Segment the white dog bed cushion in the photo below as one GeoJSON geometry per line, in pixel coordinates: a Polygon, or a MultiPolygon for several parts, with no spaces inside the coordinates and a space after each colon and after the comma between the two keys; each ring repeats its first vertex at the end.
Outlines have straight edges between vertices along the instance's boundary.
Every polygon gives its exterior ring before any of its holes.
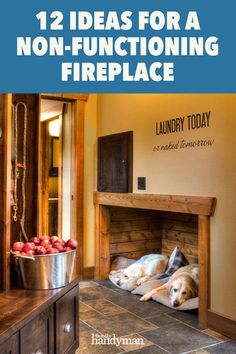
{"type": "MultiPolygon", "coordinates": [[[[179,310],[183,311],[197,309],[198,307],[198,297],[193,298],[186,301],[181,305],[177,307],[173,307],[170,302],[170,300],[166,289],[163,289],[162,291],[152,297],[153,300],[171,308],[175,310],[179,310]]],[[[164,278],[166,279],[156,280],[151,280],[139,286],[135,289],[132,292],[132,294],[144,295],[155,288],[156,288],[162,285],[167,282],[169,278],[164,278]]]]}

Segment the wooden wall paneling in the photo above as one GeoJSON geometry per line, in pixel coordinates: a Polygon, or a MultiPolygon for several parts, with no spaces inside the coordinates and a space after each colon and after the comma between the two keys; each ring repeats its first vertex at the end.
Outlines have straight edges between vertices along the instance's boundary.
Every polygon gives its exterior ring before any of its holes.
{"type": "Polygon", "coordinates": [[[110,233],[110,243],[113,244],[127,242],[139,241],[143,241],[161,239],[161,231],[159,230],[134,230],[136,231],[122,232],[124,231],[118,232],[114,232],[110,233]]]}
{"type": "MultiPolygon", "coordinates": [[[[137,260],[148,253],[149,254],[154,254],[161,253],[161,247],[160,247],[152,249],[150,247],[148,251],[144,249],[140,251],[133,251],[121,253],[119,253],[119,256],[122,256],[133,259],[137,259],[137,260]]],[[[113,254],[115,255],[110,255],[111,263],[114,260],[117,255],[118,254],[113,254]]]]}
{"type": "Polygon", "coordinates": [[[210,289],[209,285],[210,279],[210,221],[209,217],[203,215],[199,215],[198,220],[198,239],[199,245],[198,243],[199,253],[199,290],[199,323],[204,326],[208,325],[207,324],[207,312],[209,308],[210,289]]]}
{"type": "Polygon", "coordinates": [[[169,241],[171,240],[162,239],[162,252],[165,256],[166,255],[170,256],[176,246],[178,246],[184,254],[189,263],[197,263],[198,261],[198,247],[196,246],[189,245],[184,243],[169,241]]]}
{"type": "Polygon", "coordinates": [[[111,260],[116,255],[130,256],[132,254],[135,259],[139,254],[156,253],[161,251],[161,222],[160,215],[157,211],[116,207],[108,207],[111,213],[109,233],[110,235],[110,252],[111,260]]]}
{"type": "Polygon", "coordinates": [[[1,234],[0,241],[0,289],[4,290],[8,290],[10,287],[10,241],[11,223],[10,219],[11,215],[10,211],[11,189],[11,110],[12,96],[9,94],[1,94],[0,97],[0,166],[0,236],[1,234]]]}
{"type": "Polygon", "coordinates": [[[161,214],[162,216],[162,253],[170,256],[174,248],[177,246],[180,248],[186,257],[189,263],[198,263],[198,219],[197,215],[186,214],[180,213],[174,213],[166,212],[161,214]]]}
{"type": "MultiPolygon", "coordinates": [[[[27,153],[26,188],[26,205],[25,226],[26,234],[30,237],[37,234],[38,224],[38,184],[38,130],[39,126],[38,122],[39,116],[39,95],[35,94],[12,94],[12,103],[23,102],[26,104],[28,113],[27,116],[27,153]]],[[[19,138],[18,153],[19,161],[22,161],[23,137],[23,114],[22,105],[19,108],[18,122],[19,138]]],[[[19,219],[16,223],[12,221],[12,229],[11,236],[12,242],[18,240],[20,231],[19,219]]],[[[19,194],[19,216],[22,212],[21,195],[21,187],[18,188],[19,194]]],[[[19,181],[19,186],[21,186],[21,178],[19,181]]]]}
{"type": "Polygon", "coordinates": [[[82,275],[83,263],[83,194],[84,172],[84,106],[85,102],[77,100],[73,103],[72,108],[72,127],[71,125],[72,133],[72,182],[72,197],[71,230],[71,236],[77,239],[79,243],[78,250],[76,254],[76,267],[75,272],[80,276],[82,275]]]}
{"type": "Polygon", "coordinates": [[[110,252],[113,256],[115,254],[119,255],[121,253],[128,253],[136,251],[146,251],[146,254],[150,253],[149,250],[152,249],[160,249],[161,251],[161,239],[157,239],[155,240],[133,241],[128,242],[124,242],[112,244],[110,244],[110,252]]]}

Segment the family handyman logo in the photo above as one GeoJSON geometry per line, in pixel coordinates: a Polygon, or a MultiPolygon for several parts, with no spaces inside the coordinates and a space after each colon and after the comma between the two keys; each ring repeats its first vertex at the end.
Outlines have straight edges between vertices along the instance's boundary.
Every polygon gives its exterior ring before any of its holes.
{"type": "Polygon", "coordinates": [[[144,339],[139,337],[131,337],[133,338],[125,337],[117,337],[116,334],[108,335],[110,334],[103,334],[105,335],[100,334],[96,334],[92,333],[91,338],[92,336],[92,345],[114,345],[118,347],[118,346],[127,345],[136,345],[141,346],[139,345],[144,345],[144,339]]]}

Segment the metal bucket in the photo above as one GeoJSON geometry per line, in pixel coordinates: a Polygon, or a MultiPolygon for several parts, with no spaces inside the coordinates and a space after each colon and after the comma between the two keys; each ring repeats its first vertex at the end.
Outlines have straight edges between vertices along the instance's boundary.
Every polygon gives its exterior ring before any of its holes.
{"type": "Polygon", "coordinates": [[[53,289],[62,287],[66,285],[71,282],[74,265],[76,250],[73,250],[68,252],[55,254],[35,255],[33,257],[15,256],[16,261],[19,271],[20,281],[23,288],[28,289],[53,289]]]}

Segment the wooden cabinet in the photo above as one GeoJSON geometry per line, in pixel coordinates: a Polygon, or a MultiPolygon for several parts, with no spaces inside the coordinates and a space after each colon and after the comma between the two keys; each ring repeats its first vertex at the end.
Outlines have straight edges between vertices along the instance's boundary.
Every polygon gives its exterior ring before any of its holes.
{"type": "Polygon", "coordinates": [[[79,333],[78,320],[78,300],[79,294],[78,285],[78,281],[75,281],[63,288],[52,290],[39,290],[35,291],[27,290],[12,290],[0,293],[0,307],[2,310],[0,316],[0,354],[74,354],[78,346],[78,337],[79,333]]]}
{"type": "Polygon", "coordinates": [[[0,346],[0,354],[19,354],[19,332],[18,332],[13,335],[1,345],[0,346]]]}
{"type": "Polygon", "coordinates": [[[56,354],[73,352],[77,345],[78,313],[78,292],[76,288],[75,288],[72,290],[56,302],[55,316],[56,334],[56,354]]]}
{"type": "Polygon", "coordinates": [[[53,327],[54,316],[53,311],[53,305],[52,305],[38,316],[32,320],[20,330],[20,353],[49,354],[53,353],[54,342],[53,327]]]}

